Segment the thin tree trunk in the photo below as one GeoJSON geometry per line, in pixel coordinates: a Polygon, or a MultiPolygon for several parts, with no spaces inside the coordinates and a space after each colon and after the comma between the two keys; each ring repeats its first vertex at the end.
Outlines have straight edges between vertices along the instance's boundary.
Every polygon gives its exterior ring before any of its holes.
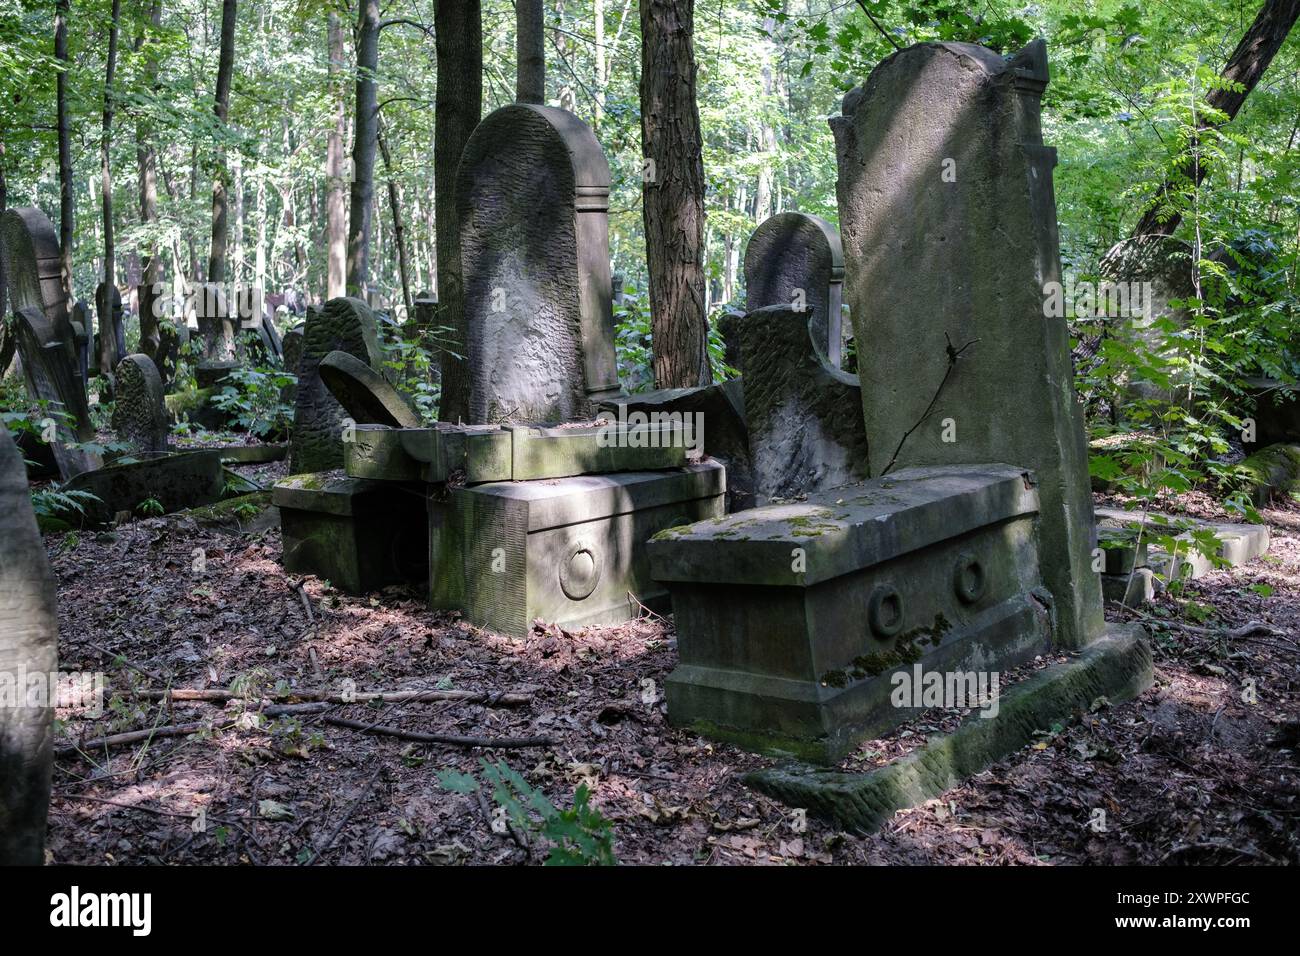
{"type": "MultiPolygon", "coordinates": [[[[1217,86],[1206,96],[1206,104],[1225,114],[1228,123],[1236,116],[1249,94],[1257,84],[1300,16],[1300,0],[1266,0],[1252,24],[1237,46],[1220,75],[1225,84],[1217,86]],[[1241,85],[1240,89],[1227,87],[1228,82],[1241,85]]],[[[1180,182],[1193,181],[1198,187],[1209,170],[1193,158],[1197,151],[1192,143],[1192,148],[1179,160],[1178,172],[1162,185],[1156,201],[1142,215],[1132,235],[1172,235],[1181,221],[1181,213],[1168,208],[1165,197],[1180,182]]],[[[1206,118],[1197,124],[1200,130],[1216,129],[1223,124],[1206,118]]]]}
{"type": "MultiPolygon", "coordinates": [[[[0,342],[7,338],[2,327],[7,320],[8,313],[6,309],[7,297],[7,282],[4,263],[4,256],[0,256],[0,342]]],[[[0,140],[0,216],[7,208],[7,182],[5,172],[5,146],[3,140],[0,140]]],[[[0,359],[0,378],[4,378],[9,363],[8,359],[0,359]]]]}
{"type": "Polygon", "coordinates": [[[607,81],[605,45],[605,13],[603,0],[593,0],[594,38],[593,57],[594,61],[595,81],[593,116],[593,128],[598,130],[603,119],[607,81]]]}
{"type": "Polygon", "coordinates": [[[381,120],[377,129],[377,141],[383,160],[387,176],[387,184],[394,235],[398,253],[398,264],[404,302],[408,317],[414,312],[408,270],[408,258],[398,185],[392,165],[391,155],[381,120]]]}
{"type": "Polygon", "coordinates": [[[111,135],[115,104],[113,86],[115,78],[120,14],[120,0],[113,0],[105,75],[104,100],[102,119],[100,194],[103,214],[104,250],[102,294],[98,302],[98,327],[100,338],[100,367],[102,379],[107,380],[115,370],[115,364],[124,357],[118,354],[113,319],[114,292],[116,287],[112,184],[110,158],[111,135]]]}
{"type": "Polygon", "coordinates": [[[73,240],[75,209],[73,174],[70,146],[70,124],[67,97],[67,74],[71,67],[67,43],[67,22],[71,0],[57,0],[56,8],[54,50],[55,58],[63,64],[56,75],[56,85],[59,177],[60,181],[60,245],[63,288],[67,308],[71,310],[73,302],[72,275],[73,240]]]}
{"type": "Polygon", "coordinates": [[[380,16],[378,0],[360,0],[356,39],[357,70],[356,77],[356,113],[354,121],[353,175],[351,186],[347,262],[347,291],[349,295],[364,296],[368,282],[369,248],[373,198],[373,179],[377,137],[377,75],[380,16]]]}
{"type": "Polygon", "coordinates": [[[326,298],[330,299],[344,295],[346,290],[347,250],[347,222],[345,162],[344,146],[347,122],[345,97],[342,88],[343,65],[345,54],[345,42],[342,21],[337,12],[330,12],[328,34],[329,64],[328,70],[330,92],[333,102],[335,123],[328,135],[326,172],[328,189],[327,201],[326,248],[327,269],[326,298]]]}
{"type": "MultiPolygon", "coordinates": [[[[207,282],[220,284],[226,282],[229,208],[226,181],[227,175],[224,144],[217,147],[217,161],[214,168],[212,240],[207,282]]],[[[221,136],[228,118],[230,85],[233,70],[235,31],[237,18],[237,0],[223,0],[220,51],[214,108],[221,136]]]]}
{"type": "Polygon", "coordinates": [[[543,104],[545,100],[545,24],[543,0],[515,0],[517,24],[516,38],[517,70],[516,101],[522,103],[543,104]]]}
{"type": "Polygon", "coordinates": [[[696,96],[696,64],[693,48],[693,0],[640,0],[642,43],[640,90],[643,154],[648,164],[642,187],[656,387],[694,387],[712,382],[708,359],[703,258],[704,190],[701,131],[696,96]]]}
{"type": "MultiPolygon", "coordinates": [[[[161,263],[155,247],[159,237],[151,232],[146,238],[142,262],[141,291],[138,308],[140,327],[140,350],[154,358],[159,345],[158,286],[161,280],[161,263]]],[[[149,110],[141,110],[136,125],[138,172],[141,220],[147,230],[154,229],[158,219],[157,152],[149,110]]],[[[148,12],[148,26],[142,25],[135,44],[136,52],[144,57],[143,68],[146,88],[156,93],[158,85],[158,61],[152,50],[146,50],[149,29],[158,30],[161,25],[161,0],[152,0],[148,12]]]]}
{"type": "Polygon", "coordinates": [[[435,141],[436,245],[440,325],[450,327],[451,350],[444,349],[440,358],[442,386],[439,416],[441,421],[458,422],[468,415],[469,384],[465,362],[467,340],[455,184],[460,158],[469,137],[480,119],[482,107],[482,66],[483,38],[480,0],[466,0],[462,3],[438,2],[435,15],[437,63],[435,118],[435,141]]]}

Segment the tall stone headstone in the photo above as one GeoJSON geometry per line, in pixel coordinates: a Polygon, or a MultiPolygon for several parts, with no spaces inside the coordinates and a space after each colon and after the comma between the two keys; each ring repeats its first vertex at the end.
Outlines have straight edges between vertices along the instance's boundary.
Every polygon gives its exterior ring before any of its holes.
{"type": "Polygon", "coordinates": [[[465,288],[471,423],[523,422],[544,423],[590,418],[597,402],[620,393],[615,359],[608,239],[609,166],[590,128],[570,112],[545,106],[518,103],[495,111],[478,125],[466,146],[459,168],[457,198],[465,288]]]}
{"type": "Polygon", "coordinates": [[[978,45],[923,43],[893,54],[876,68],[864,85],[845,95],[842,116],[830,120],[837,146],[839,211],[846,270],[845,289],[858,342],[871,342],[872,358],[859,365],[872,476],[906,467],[1003,461],[1034,470],[1041,503],[1039,524],[1044,582],[1054,596],[1059,641],[1069,648],[1089,644],[1103,629],[1100,581],[1091,564],[1095,539],[1084,427],[1074,391],[1065,319],[1044,317],[1045,284],[1060,281],[1059,245],[1053,185],[1055,150],[1043,145],[1040,125],[1041,97],[1048,81],[1046,46],[1037,40],[1008,60],[978,45]]]}
{"type": "Polygon", "coordinates": [[[835,368],[841,367],[843,254],[839,235],[835,227],[821,218],[806,213],[786,212],[771,216],[757,228],[751,237],[745,254],[744,267],[748,312],[769,306],[784,306],[807,315],[809,332],[816,347],[835,368]]]}
{"type": "Polygon", "coordinates": [[[28,306],[34,307],[43,313],[55,338],[65,345],[70,356],[75,356],[75,341],[62,282],[59,243],[53,226],[43,211],[35,207],[21,207],[7,210],[0,217],[0,255],[4,258],[10,314],[28,306]]]}
{"type": "Polygon", "coordinates": [[[163,384],[158,370],[152,359],[142,354],[130,354],[119,363],[115,372],[115,402],[111,425],[122,440],[129,442],[138,453],[150,454],[168,451],[169,426],[164,400],[163,384]]]}
{"type": "Polygon", "coordinates": [[[321,310],[310,310],[303,331],[301,356],[298,362],[298,382],[294,423],[289,457],[291,473],[326,471],[343,467],[342,432],[348,415],[326,386],[320,375],[320,364],[329,353],[336,351],[346,352],[373,369],[381,359],[374,316],[368,306],[359,299],[342,297],[329,300],[321,310]]]}
{"type": "Polygon", "coordinates": [[[0,865],[41,866],[52,775],[54,701],[24,694],[34,681],[44,681],[47,688],[57,671],[58,620],[54,580],[34,517],[24,463],[7,430],[0,425],[0,571],[0,672],[10,681],[10,688],[25,696],[0,708],[0,865]]]}

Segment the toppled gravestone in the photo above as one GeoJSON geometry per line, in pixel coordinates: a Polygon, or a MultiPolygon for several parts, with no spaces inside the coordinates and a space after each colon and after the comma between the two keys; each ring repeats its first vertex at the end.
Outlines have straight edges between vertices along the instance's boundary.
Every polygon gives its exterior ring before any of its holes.
{"type": "Polygon", "coordinates": [[[24,463],[7,430],[0,424],[0,572],[0,695],[4,696],[0,708],[0,866],[40,866],[44,860],[43,848],[51,785],[55,702],[50,697],[52,679],[57,677],[58,622],[55,585],[33,512],[24,463]],[[35,681],[42,688],[35,694],[28,695],[35,681]]]}
{"type": "Polygon", "coordinates": [[[861,394],[857,378],[832,367],[809,334],[808,314],[786,305],[774,305],[748,313],[739,328],[745,372],[742,378],[748,427],[754,490],[760,503],[773,498],[786,498],[861,481],[867,477],[868,447],[861,409],[861,394]]]}
{"type": "Polygon", "coordinates": [[[1061,644],[1080,648],[1102,632],[1100,584],[1091,566],[1095,543],[1084,428],[1074,390],[1065,318],[1044,316],[1045,285],[1061,279],[1053,184],[1056,151],[1042,144],[1039,116],[1048,76],[1045,44],[1036,40],[1009,60],[975,44],[931,43],[912,46],[878,65],[865,85],[844,96],[843,116],[831,119],[839,166],[838,195],[846,271],[845,287],[858,342],[871,342],[871,360],[860,363],[862,402],[873,477],[913,465],[951,465],[1004,460],[1031,470],[1039,487],[1043,578],[1056,602],[1061,644]]]}
{"type": "Polygon", "coordinates": [[[166,453],[169,449],[169,423],[164,401],[163,384],[157,368],[148,356],[141,354],[130,354],[118,364],[115,374],[116,387],[112,426],[122,440],[131,444],[137,453],[146,454],[166,453]]]}
{"type": "Polygon", "coordinates": [[[347,353],[372,368],[381,360],[374,317],[369,307],[359,299],[341,297],[330,300],[321,310],[309,311],[303,333],[302,350],[298,365],[298,382],[294,422],[289,457],[291,473],[297,474],[340,469],[343,465],[343,431],[348,415],[328,389],[320,374],[320,365],[325,357],[336,350],[347,353]]]}
{"type": "Polygon", "coordinates": [[[477,126],[466,146],[459,168],[457,194],[468,335],[469,423],[555,423],[590,418],[598,402],[620,393],[615,359],[608,238],[609,166],[591,129],[570,112],[545,106],[518,103],[496,110],[477,126]]]}
{"type": "Polygon", "coordinates": [[[84,513],[76,517],[82,525],[92,527],[107,525],[124,512],[135,518],[174,513],[198,506],[211,504],[221,499],[225,485],[220,451],[204,450],[108,466],[80,473],[64,484],[63,491],[83,491],[94,495],[97,500],[84,502],[84,513]]]}
{"type": "Polygon", "coordinates": [[[319,365],[319,374],[327,389],[354,422],[360,424],[378,424],[393,427],[417,428],[422,424],[418,415],[400,394],[375,370],[349,353],[335,350],[326,355],[319,365]]]}
{"type": "MultiPolygon", "coordinates": [[[[806,213],[783,212],[766,219],[752,234],[745,255],[746,308],[750,312],[769,306],[785,306],[803,315],[810,336],[816,348],[834,368],[841,368],[843,255],[839,235],[834,226],[820,218],[806,213]]],[[[742,353],[742,362],[749,361],[742,353]]]]}

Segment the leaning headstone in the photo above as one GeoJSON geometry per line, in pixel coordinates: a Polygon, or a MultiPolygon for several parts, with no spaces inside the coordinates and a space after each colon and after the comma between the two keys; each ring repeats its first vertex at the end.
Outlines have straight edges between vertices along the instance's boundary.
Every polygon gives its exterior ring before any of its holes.
{"type": "Polygon", "coordinates": [[[465,288],[471,423],[551,423],[589,418],[598,402],[619,392],[614,346],[608,231],[609,166],[590,128],[569,111],[529,104],[514,104],[495,111],[478,125],[466,146],[459,168],[457,196],[465,288]]]}
{"type": "Polygon", "coordinates": [[[82,526],[93,527],[106,525],[123,513],[136,517],[169,514],[221,500],[225,485],[221,450],[214,449],[182,453],[95,469],[77,475],[64,484],[63,491],[86,491],[95,497],[84,505],[84,512],[75,516],[82,526]]]}
{"type": "Polygon", "coordinates": [[[419,416],[406,401],[377,371],[347,352],[335,351],[325,356],[319,367],[319,373],[329,391],[356,424],[378,424],[393,427],[418,428],[422,423],[419,416]]]}
{"type": "Polygon", "coordinates": [[[1061,645],[1077,648],[1092,642],[1103,630],[1099,576],[1092,568],[1095,539],[1084,427],[1074,392],[1066,320],[1044,316],[1045,285],[1061,280],[1053,181],[1056,152],[1041,142],[1041,97],[1049,79],[1045,43],[1036,40],[1009,60],[971,44],[929,43],[907,48],[879,64],[865,84],[844,97],[843,116],[831,119],[839,168],[838,195],[846,268],[846,290],[858,343],[871,341],[872,359],[859,365],[871,474],[878,477],[905,467],[1005,461],[1032,470],[1041,497],[1040,534],[1044,582],[1054,597],[1061,645]]]}
{"type": "Polygon", "coordinates": [[[34,206],[8,209],[0,217],[0,254],[4,259],[10,315],[30,305],[43,312],[57,339],[65,344],[70,355],[76,350],[61,275],[61,263],[58,240],[52,224],[44,212],[34,206]]]}
{"type": "Polygon", "coordinates": [[[821,218],[806,213],[786,212],[772,216],[760,225],[751,236],[745,255],[744,268],[748,311],[778,305],[790,307],[805,316],[813,343],[834,368],[841,367],[843,255],[839,235],[835,227],[821,218]]]}
{"type": "Polygon", "coordinates": [[[46,403],[47,420],[44,424],[60,473],[65,479],[84,471],[99,467],[101,463],[99,455],[72,446],[95,441],[95,432],[90,420],[86,395],[79,381],[70,351],[54,330],[45,314],[31,306],[24,306],[14,316],[17,347],[21,357],[28,392],[34,399],[46,403]]]}
{"type": "Polygon", "coordinates": [[[0,866],[40,866],[44,860],[43,850],[52,775],[54,703],[48,696],[30,695],[30,689],[38,683],[47,691],[57,671],[58,621],[54,581],[34,516],[24,463],[7,430],[0,425],[0,586],[0,673],[11,697],[0,710],[0,866]]]}
{"type": "Polygon", "coordinates": [[[368,306],[358,299],[341,297],[330,300],[321,310],[309,312],[303,333],[302,352],[298,365],[298,386],[290,455],[290,470],[293,474],[340,469],[343,465],[342,435],[347,413],[329,391],[320,375],[320,363],[332,351],[343,351],[372,367],[379,363],[380,355],[374,316],[368,306]]]}
{"type": "Polygon", "coordinates": [[[144,354],[127,355],[119,364],[115,373],[115,402],[111,425],[122,440],[130,443],[137,453],[148,454],[168,451],[169,430],[161,376],[153,361],[144,354]]]}
{"type": "Polygon", "coordinates": [[[745,372],[741,380],[744,388],[754,486],[760,503],[772,498],[789,498],[861,481],[867,477],[868,446],[863,422],[859,380],[831,365],[809,332],[808,314],[783,303],[749,312],[739,326],[745,372]]]}

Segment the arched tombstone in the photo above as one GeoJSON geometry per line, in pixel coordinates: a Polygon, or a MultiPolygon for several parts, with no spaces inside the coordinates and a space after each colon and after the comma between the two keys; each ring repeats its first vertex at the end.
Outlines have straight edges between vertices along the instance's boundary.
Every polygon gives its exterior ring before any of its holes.
{"type": "Polygon", "coordinates": [[[495,111],[478,125],[466,146],[459,166],[457,195],[466,307],[470,423],[522,422],[545,423],[591,418],[597,402],[620,393],[615,359],[608,238],[609,165],[590,128],[570,112],[540,105],[514,104],[495,111]]]}
{"type": "Polygon", "coordinates": [[[368,306],[360,299],[340,297],[328,301],[321,310],[309,309],[303,332],[302,351],[298,364],[298,380],[294,424],[289,455],[291,473],[326,471],[343,467],[342,435],[348,415],[326,386],[320,375],[320,364],[329,353],[336,351],[346,352],[373,369],[381,359],[374,316],[368,306]]]}
{"type": "Polygon", "coordinates": [[[819,217],[800,212],[783,212],[768,218],[752,234],[745,254],[744,267],[748,312],[770,306],[785,306],[798,313],[807,313],[809,331],[815,346],[835,368],[841,367],[842,314],[841,307],[844,262],[839,234],[835,227],[819,217]]]}
{"type": "Polygon", "coordinates": [[[1053,174],[1057,152],[1041,142],[1041,96],[1048,83],[1046,45],[1038,39],[1009,59],[970,43],[924,43],[897,52],[875,68],[867,82],[844,97],[842,116],[830,119],[837,146],[839,215],[846,269],[845,290],[859,342],[871,342],[871,360],[860,362],[859,373],[872,477],[910,466],[1007,462],[1033,471],[1041,502],[1039,526],[1044,581],[1054,598],[1060,645],[1082,648],[1103,631],[1100,580],[1092,565],[1096,543],[1084,426],[1074,391],[1066,321],[1045,315],[1045,286],[1061,279],[1053,174]]]}
{"type": "Polygon", "coordinates": [[[6,701],[0,709],[0,866],[41,866],[52,774],[54,702],[48,695],[57,673],[58,620],[54,580],[34,517],[23,459],[5,428],[0,426],[0,577],[0,671],[8,680],[8,692],[23,694],[22,699],[6,701]],[[44,698],[26,694],[33,681],[43,682],[44,698]]]}
{"type": "Polygon", "coordinates": [[[115,369],[115,399],[112,426],[122,440],[130,443],[138,454],[155,454],[168,452],[169,428],[161,377],[154,361],[144,354],[132,354],[125,357],[115,369]]]}

